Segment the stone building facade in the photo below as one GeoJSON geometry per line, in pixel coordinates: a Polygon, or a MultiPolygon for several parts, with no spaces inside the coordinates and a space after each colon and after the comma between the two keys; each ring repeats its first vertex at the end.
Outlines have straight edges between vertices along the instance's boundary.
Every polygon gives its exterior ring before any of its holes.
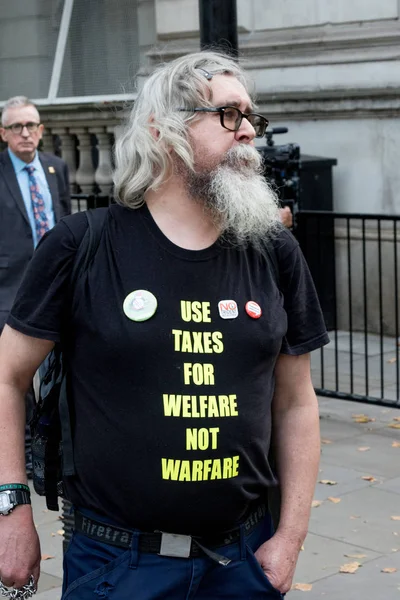
{"type": "MultiPolygon", "coordinates": [[[[305,153],[338,158],[338,165],[334,170],[334,209],[340,211],[381,212],[397,213],[400,182],[399,158],[400,108],[399,0],[301,0],[237,0],[239,46],[247,69],[255,82],[260,110],[269,117],[272,125],[287,125],[290,133],[279,138],[279,142],[297,142],[305,153]]],[[[120,118],[114,109],[135,98],[135,73],[144,78],[155,63],[199,48],[199,17],[198,0],[29,0],[14,0],[0,3],[0,102],[14,94],[26,94],[39,102],[50,135],[66,126],[64,134],[83,135],[87,133],[99,134],[101,146],[105,144],[101,134],[110,134],[120,118]],[[67,7],[70,12],[67,31],[61,31],[62,19],[67,7]],[[57,54],[63,33],[66,37],[64,53],[57,54]]]]}
{"type": "MultiPolygon", "coordinates": [[[[279,143],[298,142],[303,153],[335,158],[339,162],[333,170],[334,211],[400,214],[400,162],[400,0],[250,0],[237,0],[239,47],[244,64],[256,86],[259,110],[269,118],[272,126],[288,126],[289,133],[279,137],[279,143]]],[[[46,125],[45,150],[57,149],[69,164],[73,188],[91,192],[95,183],[104,194],[111,190],[112,144],[127,106],[135,99],[137,88],[157,63],[199,48],[199,0],[29,0],[0,1],[0,102],[15,94],[29,95],[40,107],[43,121],[46,125]]],[[[338,226],[336,243],[339,293],[345,301],[346,248],[338,226]]],[[[385,231],[388,251],[383,247],[383,280],[389,287],[394,285],[393,233],[385,231]]],[[[371,270],[376,271],[376,226],[368,225],[371,270]]],[[[359,224],[352,223],[353,257],[360,252],[359,224]]],[[[385,331],[392,332],[391,316],[395,301],[391,299],[385,312],[385,331]]],[[[376,312],[372,308],[368,327],[377,331],[376,312]]],[[[376,293],[376,280],[371,279],[367,287],[372,298],[376,293]]],[[[338,324],[346,328],[348,319],[343,311],[338,324]]],[[[355,276],[355,299],[359,287],[355,276]]],[[[357,257],[353,268],[357,273],[357,257]]]]}

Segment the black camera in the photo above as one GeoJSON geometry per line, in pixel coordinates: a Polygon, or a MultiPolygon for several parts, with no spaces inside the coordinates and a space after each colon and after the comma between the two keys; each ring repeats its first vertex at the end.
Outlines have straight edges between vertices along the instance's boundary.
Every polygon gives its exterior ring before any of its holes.
{"type": "Polygon", "coordinates": [[[265,135],[268,145],[256,148],[263,156],[264,171],[264,175],[276,192],[282,206],[289,206],[294,215],[299,208],[300,188],[300,170],[301,166],[300,153],[300,145],[292,143],[281,145],[275,145],[273,135],[278,134],[287,133],[289,128],[283,127],[268,129],[265,135]]]}

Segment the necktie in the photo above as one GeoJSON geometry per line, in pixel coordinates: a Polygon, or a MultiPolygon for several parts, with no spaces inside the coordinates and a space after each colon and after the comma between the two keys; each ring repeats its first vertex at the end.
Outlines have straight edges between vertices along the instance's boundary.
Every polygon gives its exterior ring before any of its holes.
{"type": "Polygon", "coordinates": [[[25,169],[28,172],[31,198],[33,211],[35,226],[37,237],[37,243],[41,238],[49,229],[49,224],[45,209],[44,201],[34,174],[35,168],[34,166],[26,166],[25,169]]]}

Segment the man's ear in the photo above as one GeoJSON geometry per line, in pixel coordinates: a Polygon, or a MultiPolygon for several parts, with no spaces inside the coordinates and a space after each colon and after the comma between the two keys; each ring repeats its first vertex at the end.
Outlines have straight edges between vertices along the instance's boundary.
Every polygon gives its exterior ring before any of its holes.
{"type": "Polygon", "coordinates": [[[7,142],[7,134],[6,130],[2,127],[0,127],[0,133],[1,139],[5,142],[7,142]]]}
{"type": "Polygon", "coordinates": [[[43,135],[44,129],[44,125],[42,124],[40,124],[38,130],[38,136],[39,140],[41,140],[43,135]]]}

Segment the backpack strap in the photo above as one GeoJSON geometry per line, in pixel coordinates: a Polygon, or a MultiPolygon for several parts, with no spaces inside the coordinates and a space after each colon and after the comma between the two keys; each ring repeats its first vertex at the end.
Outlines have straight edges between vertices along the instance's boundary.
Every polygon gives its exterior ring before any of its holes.
{"type": "Polygon", "coordinates": [[[92,209],[84,212],[88,223],[87,229],[77,250],[73,266],[71,277],[71,286],[75,289],[78,279],[85,273],[86,273],[97,251],[103,230],[106,217],[108,212],[108,207],[92,209]]]}
{"type": "MultiPolygon", "coordinates": [[[[85,213],[88,223],[88,227],[77,250],[77,252],[74,262],[71,277],[71,286],[73,291],[72,298],[76,290],[78,281],[87,271],[94,258],[99,246],[108,210],[108,208],[99,208],[86,211],[85,213]]],[[[63,373],[60,390],[59,401],[59,413],[61,425],[63,469],[63,475],[70,476],[75,474],[73,454],[72,429],[68,400],[67,379],[67,372],[65,361],[63,361],[63,373]]]]}

